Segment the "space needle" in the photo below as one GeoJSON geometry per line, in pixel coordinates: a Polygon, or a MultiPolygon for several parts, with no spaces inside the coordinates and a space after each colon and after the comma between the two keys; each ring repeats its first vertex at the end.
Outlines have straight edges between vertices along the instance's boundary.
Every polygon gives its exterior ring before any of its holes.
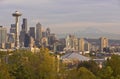
{"type": "Polygon", "coordinates": [[[15,39],[15,43],[16,49],[19,49],[19,17],[23,14],[19,13],[21,12],[15,11],[16,12],[11,15],[15,17],[15,24],[16,30],[15,39]]]}

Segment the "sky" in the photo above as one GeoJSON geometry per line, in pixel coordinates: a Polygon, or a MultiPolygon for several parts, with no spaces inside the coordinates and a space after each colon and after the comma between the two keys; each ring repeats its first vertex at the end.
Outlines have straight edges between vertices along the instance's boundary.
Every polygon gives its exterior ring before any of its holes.
{"type": "Polygon", "coordinates": [[[88,28],[96,28],[103,31],[118,34],[120,34],[120,0],[0,0],[0,25],[6,26],[6,27],[10,28],[10,25],[14,23],[14,17],[12,17],[12,12],[13,14],[16,10],[22,13],[22,15],[20,18],[20,26],[22,23],[22,18],[27,18],[28,20],[28,26],[30,27],[34,27],[39,22],[42,24],[43,28],[47,28],[47,27],[51,28],[52,32],[57,33],[68,33],[75,32],[88,28]]]}

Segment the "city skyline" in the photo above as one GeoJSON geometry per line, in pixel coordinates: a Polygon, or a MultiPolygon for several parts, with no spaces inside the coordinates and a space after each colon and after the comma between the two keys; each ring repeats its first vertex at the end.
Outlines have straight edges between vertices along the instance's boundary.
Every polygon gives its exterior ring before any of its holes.
{"type": "Polygon", "coordinates": [[[29,0],[24,1],[22,0],[16,0],[18,1],[12,0],[1,0],[0,3],[1,14],[0,15],[0,23],[1,25],[10,27],[10,25],[14,23],[14,18],[10,14],[16,10],[18,10],[23,13],[23,16],[21,18],[20,25],[22,22],[22,18],[27,18],[28,20],[28,26],[31,27],[35,27],[35,26],[39,21],[43,26],[44,27],[50,27],[53,32],[58,33],[75,32],[88,27],[96,28],[101,30],[104,31],[112,33],[120,34],[119,30],[120,28],[120,16],[119,18],[120,10],[120,4],[119,0],[80,0],[56,0],[58,1],[53,0],[49,1],[50,0],[43,0],[45,1],[39,0],[33,0],[35,1],[29,0]]]}

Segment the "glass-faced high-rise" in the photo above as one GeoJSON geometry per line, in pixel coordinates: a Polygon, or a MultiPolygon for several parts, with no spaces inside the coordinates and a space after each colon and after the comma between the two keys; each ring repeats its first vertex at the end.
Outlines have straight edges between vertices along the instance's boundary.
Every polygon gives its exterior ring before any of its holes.
{"type": "Polygon", "coordinates": [[[26,34],[27,32],[27,18],[23,18],[22,30],[23,32],[24,30],[26,34]]]}
{"type": "Polygon", "coordinates": [[[37,23],[36,26],[36,40],[40,42],[42,37],[42,25],[39,23],[37,23]]]}
{"type": "Polygon", "coordinates": [[[29,34],[32,38],[34,38],[35,41],[35,27],[30,27],[29,34]]]}

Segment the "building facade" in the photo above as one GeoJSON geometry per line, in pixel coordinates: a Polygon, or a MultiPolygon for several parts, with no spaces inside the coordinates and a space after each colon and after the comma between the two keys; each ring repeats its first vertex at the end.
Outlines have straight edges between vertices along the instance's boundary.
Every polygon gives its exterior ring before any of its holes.
{"type": "Polygon", "coordinates": [[[28,19],[24,18],[23,19],[22,29],[21,27],[22,31],[26,31],[24,32],[27,33],[27,20],[28,19]]]}
{"type": "Polygon", "coordinates": [[[83,38],[80,38],[79,41],[79,52],[84,52],[86,50],[84,48],[85,42],[83,38]]]}
{"type": "Polygon", "coordinates": [[[20,47],[24,47],[25,36],[27,33],[27,19],[25,18],[23,18],[23,22],[21,26],[20,37],[20,47]]]}
{"type": "Polygon", "coordinates": [[[15,35],[16,31],[16,27],[15,24],[11,24],[10,33],[14,33],[15,35]]]}
{"type": "Polygon", "coordinates": [[[101,37],[100,40],[100,51],[103,52],[103,49],[108,47],[108,39],[104,37],[101,37]]]}
{"type": "Polygon", "coordinates": [[[41,42],[42,36],[42,25],[39,23],[37,23],[36,26],[36,40],[40,42],[41,42]]]}
{"type": "Polygon", "coordinates": [[[30,27],[29,31],[29,35],[35,40],[35,27],[30,27]]]}
{"type": "Polygon", "coordinates": [[[0,48],[5,48],[5,44],[7,41],[7,29],[2,27],[1,25],[0,27],[0,48]]]}
{"type": "Polygon", "coordinates": [[[68,35],[66,38],[66,49],[69,50],[73,50],[78,51],[78,38],[73,35],[68,35]]]}
{"type": "Polygon", "coordinates": [[[50,36],[50,28],[47,28],[46,31],[46,35],[47,37],[50,36]]]}

